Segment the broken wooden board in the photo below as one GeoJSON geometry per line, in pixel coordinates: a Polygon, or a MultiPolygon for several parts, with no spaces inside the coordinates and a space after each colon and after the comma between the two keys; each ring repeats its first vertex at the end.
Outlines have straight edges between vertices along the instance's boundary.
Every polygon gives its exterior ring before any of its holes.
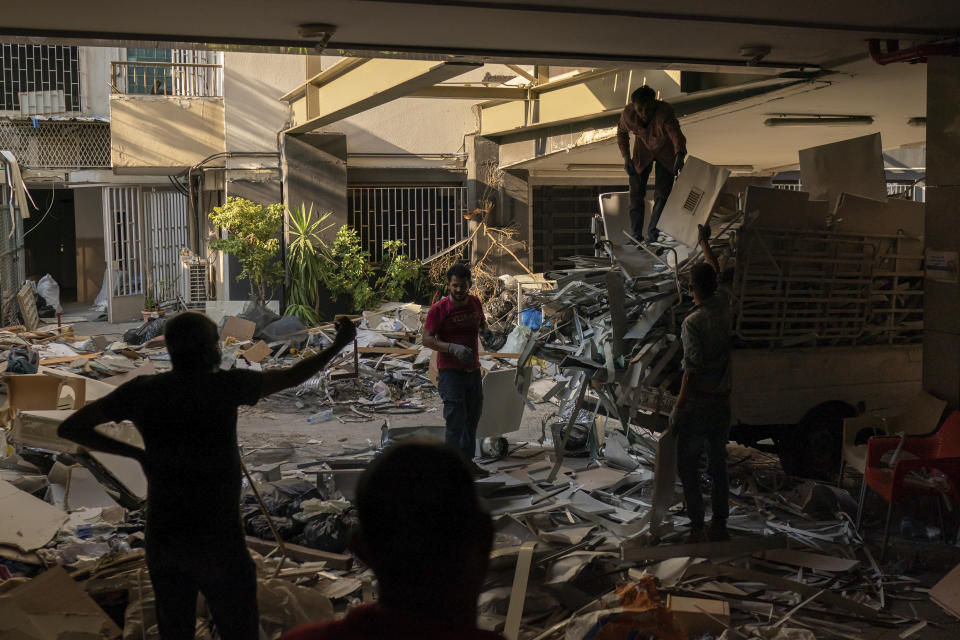
{"type": "Polygon", "coordinates": [[[256,323],[234,316],[229,316],[226,319],[223,327],[221,331],[221,339],[225,339],[229,337],[233,337],[239,342],[243,342],[252,340],[256,329],[256,323]]]}
{"type": "Polygon", "coordinates": [[[31,552],[46,545],[55,537],[68,517],[66,513],[5,481],[0,480],[0,545],[12,546],[23,552],[31,552]]]}
{"type": "Polygon", "coordinates": [[[841,193],[848,193],[884,202],[887,198],[886,181],[880,133],[878,133],[799,150],[799,160],[802,184],[813,200],[828,200],[830,211],[834,211],[841,193]]]}
{"type": "Polygon", "coordinates": [[[69,363],[79,360],[87,360],[99,357],[103,353],[93,353],[91,354],[79,354],[72,356],[67,356],[47,359],[39,361],[39,365],[46,366],[69,363]]]}
{"type": "Polygon", "coordinates": [[[33,331],[37,329],[40,323],[33,290],[29,283],[25,283],[16,296],[17,301],[25,326],[28,331],[33,331]]]}
{"type": "Polygon", "coordinates": [[[646,545],[639,539],[625,541],[621,546],[621,558],[626,561],[651,561],[682,557],[716,558],[733,557],[770,549],[778,549],[784,547],[787,541],[786,536],[775,536],[743,537],[737,536],[728,541],[720,542],[710,542],[687,544],[663,544],[652,546],[646,545]]]}
{"type": "Polygon", "coordinates": [[[824,591],[820,588],[759,571],[724,565],[717,565],[705,562],[692,565],[686,571],[685,578],[698,576],[715,577],[726,577],[740,581],[764,583],[779,590],[785,590],[794,592],[805,598],[819,594],[818,601],[842,609],[852,615],[861,617],[871,620],[875,618],[877,614],[876,610],[863,604],[829,591],[824,591]]]}
{"type": "Polygon", "coordinates": [[[526,597],[527,588],[534,550],[537,544],[535,541],[528,541],[521,545],[514,576],[504,629],[504,637],[508,640],[517,640],[526,597]]]}
{"type": "MultiPolygon", "coordinates": [[[[351,555],[327,552],[289,543],[283,543],[288,557],[299,562],[308,562],[321,561],[326,562],[328,567],[336,569],[347,570],[351,568],[353,559],[351,555]]],[[[277,547],[276,542],[250,536],[246,536],[246,542],[248,547],[263,555],[273,552],[277,547]]]]}
{"type": "Polygon", "coordinates": [[[54,566],[29,581],[18,586],[0,597],[0,637],[22,640],[49,640],[53,638],[96,638],[100,640],[108,640],[121,637],[122,631],[78,583],[73,580],[61,566],[54,566]]]}
{"type": "Polygon", "coordinates": [[[93,451],[89,454],[98,462],[121,484],[133,495],[142,500],[146,500],[147,492],[147,480],[140,463],[132,458],[101,452],[93,451]]]}
{"type": "Polygon", "coordinates": [[[693,156],[687,156],[684,166],[677,179],[664,206],[658,226],[660,230],[688,247],[697,247],[699,238],[699,225],[706,224],[718,196],[730,174],[729,170],[713,165],[693,156]]]}
{"type": "Polygon", "coordinates": [[[707,634],[721,635],[730,624],[730,611],[729,604],[722,600],[676,596],[672,594],[667,594],[666,607],[671,613],[678,624],[690,638],[697,638],[707,634]]]}
{"type": "Polygon", "coordinates": [[[782,564],[810,569],[815,571],[836,572],[844,572],[855,568],[860,565],[860,561],[808,552],[798,551],[783,548],[761,551],[754,554],[754,557],[782,564]]]}

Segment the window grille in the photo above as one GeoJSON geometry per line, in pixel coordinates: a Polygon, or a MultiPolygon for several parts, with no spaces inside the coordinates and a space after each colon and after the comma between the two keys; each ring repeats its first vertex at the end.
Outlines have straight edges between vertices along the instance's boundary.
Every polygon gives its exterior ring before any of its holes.
{"type": "Polygon", "coordinates": [[[47,45],[34,45],[2,44],[0,48],[0,111],[21,111],[20,94],[26,94],[63,91],[63,107],[65,112],[76,112],[81,110],[81,97],[78,47],[47,45]]]}

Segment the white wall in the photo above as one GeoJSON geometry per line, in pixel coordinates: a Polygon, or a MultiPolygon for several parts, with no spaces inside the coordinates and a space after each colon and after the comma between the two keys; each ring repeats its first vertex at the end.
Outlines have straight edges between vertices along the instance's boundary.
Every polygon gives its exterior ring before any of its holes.
{"type": "Polygon", "coordinates": [[[120,52],[118,48],[95,47],[79,47],[79,65],[81,76],[81,115],[86,116],[97,116],[105,118],[110,118],[110,110],[109,97],[111,92],[110,81],[110,62],[120,60],[120,52]]]}
{"type": "MultiPolygon", "coordinates": [[[[298,55],[224,52],[224,73],[223,85],[225,108],[225,138],[227,151],[277,151],[277,133],[285,128],[289,119],[289,108],[287,104],[279,101],[279,97],[304,82],[305,73],[305,58],[298,55]]],[[[228,168],[252,168],[277,165],[277,161],[269,159],[229,159],[228,168]]]]}
{"type": "MultiPolygon", "coordinates": [[[[464,135],[475,133],[480,127],[472,107],[481,100],[401,98],[335,123],[322,130],[347,134],[348,154],[371,153],[400,154],[449,154],[463,152],[464,135]]],[[[397,157],[349,158],[350,166],[371,166],[384,167],[437,166],[437,160],[416,160],[397,157]]],[[[509,76],[516,75],[503,65],[485,65],[447,81],[451,83],[480,82],[486,75],[509,76]]],[[[337,57],[323,56],[323,69],[328,68],[341,59],[337,57]]]]}

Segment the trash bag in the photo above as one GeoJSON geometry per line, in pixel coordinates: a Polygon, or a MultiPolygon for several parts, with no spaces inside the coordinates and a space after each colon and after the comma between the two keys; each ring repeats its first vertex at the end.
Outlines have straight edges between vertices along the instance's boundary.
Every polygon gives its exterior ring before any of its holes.
{"type": "MultiPolygon", "coordinates": [[[[286,479],[258,485],[261,496],[270,514],[277,517],[291,517],[301,510],[301,504],[308,499],[323,498],[315,485],[304,480],[296,479],[286,479]]],[[[249,487],[245,491],[242,500],[243,505],[257,505],[256,497],[249,487]]]]}
{"type": "Polygon", "coordinates": [[[141,345],[156,337],[162,335],[167,318],[165,317],[153,318],[138,327],[129,330],[124,333],[122,338],[124,342],[130,345],[141,345]]]}
{"type": "Polygon", "coordinates": [[[255,339],[261,339],[263,330],[272,323],[280,319],[281,316],[275,313],[269,309],[258,305],[251,301],[246,303],[242,311],[236,316],[254,323],[256,327],[254,334],[255,339]]]}
{"type": "Polygon", "coordinates": [[[531,308],[526,308],[521,313],[521,323],[526,326],[535,331],[540,329],[543,322],[542,313],[539,309],[531,308]]]}
{"type": "Polygon", "coordinates": [[[298,317],[294,316],[285,316],[268,325],[259,335],[255,334],[255,338],[261,339],[269,343],[287,341],[298,348],[305,344],[307,339],[306,327],[298,317]]]}
{"type": "Polygon", "coordinates": [[[27,345],[12,345],[8,351],[7,366],[6,372],[12,374],[37,374],[39,365],[39,354],[27,345]]]}
{"type": "Polygon", "coordinates": [[[34,293],[35,298],[34,302],[37,310],[38,317],[43,318],[52,318],[56,316],[56,309],[52,306],[48,304],[44,297],[38,293],[34,293]]]}
{"type": "Polygon", "coordinates": [[[521,324],[515,328],[509,335],[504,345],[500,350],[501,353],[521,353],[531,333],[531,329],[527,326],[521,324]]]}
{"type": "Polygon", "coordinates": [[[351,532],[359,522],[355,509],[350,508],[341,514],[327,513],[321,513],[309,520],[305,525],[302,532],[294,541],[298,544],[333,553],[341,553],[347,549],[351,532]]]}
{"type": "Polygon", "coordinates": [[[47,305],[51,306],[56,313],[62,313],[62,307],[60,304],[60,288],[58,284],[50,274],[46,274],[37,282],[37,291],[44,299],[47,305]]]}
{"type": "MultiPolygon", "coordinates": [[[[259,511],[255,514],[244,520],[246,534],[267,540],[272,540],[274,537],[266,516],[259,511]]],[[[301,529],[300,525],[290,518],[271,517],[273,524],[281,538],[285,541],[292,540],[301,529]]]]}

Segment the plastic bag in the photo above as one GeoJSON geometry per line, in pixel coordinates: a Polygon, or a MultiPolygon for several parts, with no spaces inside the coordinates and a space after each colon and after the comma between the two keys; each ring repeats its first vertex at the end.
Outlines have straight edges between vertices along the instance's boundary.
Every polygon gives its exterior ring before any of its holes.
{"type": "Polygon", "coordinates": [[[58,284],[50,274],[46,274],[41,278],[37,284],[37,291],[44,299],[47,305],[53,307],[56,313],[62,313],[62,307],[60,303],[60,288],[58,284]]]}
{"type": "Polygon", "coordinates": [[[138,327],[126,331],[123,335],[123,341],[130,345],[141,345],[156,337],[162,335],[167,318],[163,317],[153,318],[138,327]]]}
{"type": "Polygon", "coordinates": [[[270,343],[284,341],[288,341],[295,346],[300,347],[305,344],[307,339],[306,328],[300,319],[295,316],[284,316],[264,328],[256,337],[270,343]]]}
{"type": "Polygon", "coordinates": [[[510,333],[504,345],[500,350],[501,353],[521,353],[528,339],[532,332],[530,328],[524,325],[519,325],[510,333]]]}
{"type": "MultiPolygon", "coordinates": [[[[315,485],[304,480],[294,479],[286,479],[259,485],[261,496],[270,514],[279,517],[290,517],[301,510],[301,503],[312,498],[323,498],[315,485]]],[[[248,488],[245,493],[242,501],[244,505],[257,505],[256,498],[252,491],[248,488]]]]}
{"type": "Polygon", "coordinates": [[[254,336],[257,339],[261,339],[264,329],[281,318],[280,316],[267,308],[259,306],[252,301],[246,303],[242,311],[237,317],[253,322],[256,326],[254,336]]]}
{"type": "Polygon", "coordinates": [[[540,330],[542,323],[542,314],[539,309],[531,308],[526,308],[521,313],[521,323],[533,330],[540,330]]]}
{"type": "Polygon", "coordinates": [[[295,543],[333,553],[341,553],[347,549],[351,531],[359,522],[354,510],[350,509],[341,514],[321,513],[310,519],[305,525],[302,533],[296,539],[295,543]]]}

